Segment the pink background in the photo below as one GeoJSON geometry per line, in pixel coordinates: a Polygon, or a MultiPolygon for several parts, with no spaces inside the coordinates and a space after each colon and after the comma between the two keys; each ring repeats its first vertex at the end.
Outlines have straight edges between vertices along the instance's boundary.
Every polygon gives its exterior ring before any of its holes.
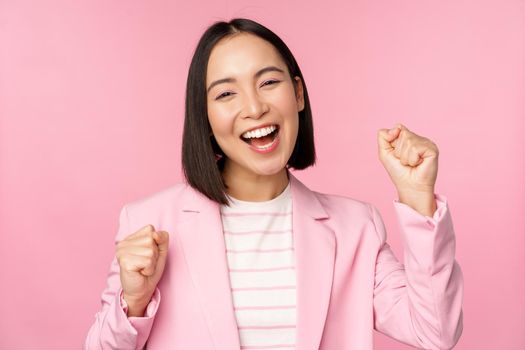
{"type": "MultiPolygon", "coordinates": [[[[0,349],[79,349],[100,305],[100,297],[113,253],[120,206],[181,181],[180,150],[187,69],[198,38],[210,23],[235,17],[250,17],[273,29],[292,49],[303,71],[313,106],[318,166],[295,174],[314,190],[342,194],[373,203],[380,209],[389,233],[389,241],[399,258],[403,250],[392,204],[396,192],[377,156],[376,130],[402,121],[410,130],[434,140],[440,149],[440,169],[435,191],[448,197],[457,237],[457,257],[465,276],[464,331],[456,349],[525,349],[525,219],[525,1],[319,1],[117,1],[0,1],[0,6],[0,349]]],[[[376,332],[376,349],[404,349],[411,348],[376,332]]]]}

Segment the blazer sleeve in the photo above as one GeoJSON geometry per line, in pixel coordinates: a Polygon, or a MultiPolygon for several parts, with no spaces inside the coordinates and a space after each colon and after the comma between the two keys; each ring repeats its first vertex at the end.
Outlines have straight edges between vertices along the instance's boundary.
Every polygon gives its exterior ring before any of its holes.
{"type": "MultiPolygon", "coordinates": [[[[106,286],[101,295],[101,308],[95,315],[95,319],[88,332],[83,346],[83,350],[125,349],[134,350],[139,350],[143,349],[149,336],[158,307],[160,303],[160,291],[157,287],[148,306],[143,317],[127,317],[127,306],[122,296],[122,289],[120,279],[120,268],[116,256],[114,256],[110,265],[109,271],[107,275],[106,286]]],[[[117,234],[115,238],[115,244],[126,236],[131,234],[128,216],[126,206],[123,206],[120,212],[119,225],[117,234]]]]}
{"type": "Polygon", "coordinates": [[[404,251],[404,265],[399,262],[386,241],[386,230],[378,209],[370,204],[374,224],[380,240],[380,246],[376,260],[373,309],[374,313],[374,329],[403,343],[423,349],[453,349],[462,334],[463,324],[462,304],[463,300],[463,275],[460,267],[455,258],[455,234],[446,196],[435,194],[437,209],[432,217],[424,216],[409,206],[394,199],[393,203],[400,226],[404,251]]]}

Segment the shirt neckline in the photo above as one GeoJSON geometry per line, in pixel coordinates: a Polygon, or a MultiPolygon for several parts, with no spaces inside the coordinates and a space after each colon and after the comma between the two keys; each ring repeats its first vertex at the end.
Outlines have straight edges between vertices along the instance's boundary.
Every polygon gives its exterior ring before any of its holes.
{"type": "Polygon", "coordinates": [[[231,204],[230,207],[268,207],[277,206],[283,203],[291,197],[291,181],[289,180],[287,185],[283,191],[277,196],[272,199],[265,201],[246,201],[238,199],[226,194],[226,196],[229,200],[231,204]]]}

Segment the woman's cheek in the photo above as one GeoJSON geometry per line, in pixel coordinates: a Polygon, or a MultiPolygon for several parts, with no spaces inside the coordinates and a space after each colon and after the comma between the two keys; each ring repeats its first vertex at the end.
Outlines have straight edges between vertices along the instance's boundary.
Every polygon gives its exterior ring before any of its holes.
{"type": "Polygon", "coordinates": [[[225,135],[233,129],[232,120],[232,113],[228,110],[224,108],[220,107],[221,108],[217,108],[209,109],[208,112],[209,120],[213,130],[217,134],[225,135]]]}
{"type": "Polygon", "coordinates": [[[276,96],[276,103],[280,108],[283,113],[285,113],[285,117],[289,117],[294,115],[297,111],[297,105],[294,88],[290,85],[285,92],[286,93],[281,93],[276,96]]]}

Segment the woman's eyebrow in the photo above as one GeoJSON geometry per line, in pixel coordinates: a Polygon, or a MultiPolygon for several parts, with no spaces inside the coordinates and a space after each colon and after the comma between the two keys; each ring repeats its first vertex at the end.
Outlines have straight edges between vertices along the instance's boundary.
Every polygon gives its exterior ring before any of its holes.
{"type": "MultiPolygon", "coordinates": [[[[273,66],[268,66],[261,69],[254,74],[254,77],[257,78],[261,76],[263,74],[267,72],[273,71],[277,71],[283,73],[285,72],[281,69],[277,67],[273,66]]],[[[225,78],[217,80],[210,84],[210,85],[207,90],[208,94],[212,88],[216,85],[223,83],[229,83],[234,82],[237,80],[235,78],[227,77],[229,78],[225,78]]]]}

